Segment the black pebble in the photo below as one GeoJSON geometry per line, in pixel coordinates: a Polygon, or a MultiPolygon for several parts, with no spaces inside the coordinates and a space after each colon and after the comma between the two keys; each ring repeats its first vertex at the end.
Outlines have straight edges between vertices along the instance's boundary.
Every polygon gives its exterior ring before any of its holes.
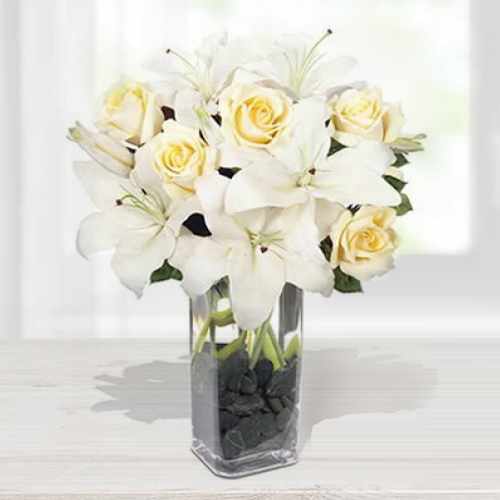
{"type": "Polygon", "coordinates": [[[259,445],[262,440],[260,433],[261,424],[260,419],[260,415],[258,414],[253,416],[249,417],[242,418],[239,423],[236,429],[240,432],[243,440],[245,444],[245,448],[248,449],[254,448],[259,445]]]}
{"type": "Polygon", "coordinates": [[[290,410],[286,407],[276,418],[276,423],[277,427],[280,432],[285,430],[290,419],[292,414],[290,410]]]}
{"type": "Polygon", "coordinates": [[[248,370],[249,366],[249,359],[247,351],[243,350],[239,350],[224,361],[220,363],[219,370],[219,376],[223,384],[225,384],[228,389],[239,393],[242,378],[248,370]]]}
{"type": "Polygon", "coordinates": [[[251,395],[255,393],[257,389],[257,378],[253,370],[249,370],[243,378],[242,378],[240,386],[240,392],[243,394],[251,395]]]}
{"type": "Polygon", "coordinates": [[[236,401],[238,394],[230,391],[224,391],[219,393],[219,405],[220,409],[226,409],[230,408],[232,404],[236,401]]]}
{"type": "Polygon", "coordinates": [[[234,402],[229,406],[227,408],[228,411],[236,415],[241,416],[249,416],[258,411],[262,409],[265,405],[263,398],[257,393],[251,395],[237,395],[234,402]]]}
{"type": "Polygon", "coordinates": [[[245,448],[245,444],[242,436],[239,430],[234,429],[227,432],[224,437],[222,441],[222,448],[223,454],[226,459],[233,459],[237,457],[245,448]]]}
{"type": "Polygon", "coordinates": [[[272,413],[272,410],[268,405],[267,403],[262,409],[261,412],[264,413],[272,413]]]}
{"type": "Polygon", "coordinates": [[[230,413],[226,411],[219,411],[219,427],[223,433],[237,426],[240,420],[237,416],[230,413]]]}
{"type": "Polygon", "coordinates": [[[289,396],[282,396],[280,399],[283,406],[291,410],[293,410],[295,403],[294,398],[293,398],[289,396]]]}
{"type": "Polygon", "coordinates": [[[271,413],[261,414],[260,425],[260,432],[265,438],[269,439],[275,436],[278,432],[277,424],[276,421],[276,417],[271,413]]]}
{"type": "Polygon", "coordinates": [[[267,395],[270,397],[279,397],[292,395],[295,391],[297,382],[297,361],[274,373],[266,389],[267,395]]]}
{"type": "Polygon", "coordinates": [[[284,408],[279,398],[269,398],[267,401],[269,406],[274,413],[279,414],[283,409],[284,408]]]}
{"type": "Polygon", "coordinates": [[[259,387],[264,388],[268,383],[272,376],[273,372],[273,365],[271,361],[265,358],[261,358],[256,364],[254,370],[257,378],[257,382],[259,387]]]}

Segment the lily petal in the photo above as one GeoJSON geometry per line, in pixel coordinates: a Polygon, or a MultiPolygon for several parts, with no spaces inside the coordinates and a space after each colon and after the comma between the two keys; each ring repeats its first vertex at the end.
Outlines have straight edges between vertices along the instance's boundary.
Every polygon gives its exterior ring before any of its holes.
{"type": "Polygon", "coordinates": [[[211,212],[222,213],[224,210],[224,201],[230,181],[228,178],[218,174],[218,172],[214,172],[212,173],[198,178],[195,183],[195,187],[196,193],[199,199],[204,212],[211,212]]]}
{"type": "Polygon", "coordinates": [[[135,293],[137,297],[141,297],[145,286],[149,283],[151,274],[162,265],[164,261],[170,257],[175,247],[175,236],[169,227],[152,226],[151,227],[131,232],[127,232],[120,240],[112,260],[112,267],[122,284],[135,293]]]}
{"type": "Polygon", "coordinates": [[[199,122],[195,110],[203,106],[203,100],[200,94],[193,89],[189,88],[186,88],[176,93],[174,106],[175,112],[175,120],[182,125],[191,128],[199,129],[199,122]]]}
{"type": "Polygon", "coordinates": [[[88,258],[93,254],[112,249],[117,244],[122,233],[116,225],[116,215],[113,210],[106,212],[93,213],[87,217],[81,222],[77,237],[77,250],[84,258],[88,258]]]}
{"type": "Polygon", "coordinates": [[[291,125],[291,131],[292,139],[283,144],[280,144],[271,150],[273,155],[286,165],[291,172],[299,172],[313,167],[326,158],[330,147],[330,134],[325,124],[328,117],[328,112],[325,99],[317,97],[305,99],[294,106],[293,115],[293,121],[291,125]]]}
{"type": "Polygon", "coordinates": [[[382,178],[386,168],[391,164],[393,156],[386,147],[378,143],[368,141],[355,148],[346,148],[329,157],[320,168],[314,179],[314,188],[313,195],[318,198],[340,203],[346,206],[353,204],[368,204],[386,206],[396,206],[402,201],[399,193],[382,178]]]}
{"type": "Polygon", "coordinates": [[[112,173],[93,162],[75,162],[73,166],[75,174],[82,184],[85,190],[96,207],[102,210],[110,208],[116,205],[116,200],[120,198],[125,194],[126,190],[133,190],[132,186],[129,180],[112,173]]]}
{"type": "Polygon", "coordinates": [[[113,173],[123,177],[128,177],[134,165],[134,157],[127,148],[104,133],[98,132],[92,132],[77,122],[76,126],[69,129],[69,139],[76,143],[95,161],[103,167],[113,173]]]}
{"type": "Polygon", "coordinates": [[[132,174],[137,184],[145,188],[154,188],[160,191],[163,187],[163,182],[160,176],[153,168],[155,160],[151,142],[148,142],[136,151],[135,157],[136,161],[135,167],[132,174]]]}
{"type": "Polygon", "coordinates": [[[333,88],[341,83],[345,82],[347,76],[358,64],[356,59],[348,56],[341,56],[327,59],[318,64],[310,73],[303,86],[302,91],[304,95],[316,94],[327,95],[331,94],[333,88]]]}
{"type": "Polygon", "coordinates": [[[190,198],[176,202],[171,208],[171,212],[168,219],[167,224],[177,237],[181,229],[183,223],[193,214],[202,212],[201,205],[197,197],[191,197],[190,198]]]}
{"type": "Polygon", "coordinates": [[[79,252],[83,257],[88,258],[93,254],[112,249],[117,245],[126,232],[135,229],[141,229],[151,227],[151,221],[139,211],[126,206],[116,207],[101,212],[93,213],[83,220],[80,226],[77,238],[77,248],[79,252]]]}
{"type": "Polygon", "coordinates": [[[265,207],[286,207],[306,202],[308,198],[308,193],[297,187],[296,179],[287,171],[286,167],[276,160],[270,159],[266,162],[255,164],[237,173],[229,184],[225,200],[225,207],[228,213],[233,213],[265,207]]]}
{"type": "Polygon", "coordinates": [[[232,305],[236,321],[241,329],[255,329],[268,319],[285,283],[285,262],[271,251],[262,254],[259,250],[253,250],[249,245],[233,249],[229,260],[228,275],[229,273],[232,305]]]}
{"type": "Polygon", "coordinates": [[[182,287],[190,297],[195,297],[206,293],[212,285],[218,281],[226,275],[226,265],[227,249],[210,238],[203,238],[190,235],[183,235],[178,239],[175,251],[169,260],[172,266],[180,270],[183,274],[182,287]]]}
{"type": "Polygon", "coordinates": [[[287,256],[285,260],[286,266],[286,281],[302,289],[328,296],[332,294],[334,283],[334,276],[330,265],[318,249],[318,254],[315,260],[310,257],[306,258],[299,255],[293,255],[287,256]]]}
{"type": "Polygon", "coordinates": [[[255,162],[262,161],[267,161],[270,157],[269,153],[264,150],[259,150],[242,147],[238,147],[228,142],[225,142],[218,145],[219,159],[220,166],[227,168],[238,168],[243,169],[255,162]]]}
{"type": "Polygon", "coordinates": [[[240,241],[246,239],[246,234],[243,228],[238,225],[236,221],[225,213],[224,208],[226,193],[229,185],[231,181],[227,178],[220,175],[216,172],[198,178],[195,185],[197,196],[201,204],[207,226],[215,239],[225,242],[234,241],[240,241]]]}
{"type": "Polygon", "coordinates": [[[341,204],[322,199],[317,199],[315,203],[315,220],[319,235],[319,240],[321,241],[329,235],[333,225],[338,219],[341,213],[343,213],[345,209],[341,204]]]}

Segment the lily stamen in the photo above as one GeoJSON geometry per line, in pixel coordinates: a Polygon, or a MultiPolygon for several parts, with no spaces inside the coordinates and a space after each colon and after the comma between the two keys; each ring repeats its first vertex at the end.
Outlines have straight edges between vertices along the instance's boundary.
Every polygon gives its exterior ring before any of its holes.
{"type": "Polygon", "coordinates": [[[142,200],[138,197],[125,189],[124,190],[126,194],[121,198],[115,201],[118,206],[126,205],[144,212],[157,221],[160,225],[164,225],[168,217],[164,206],[154,195],[150,194],[144,189],[140,187],[143,198],[142,200]]]}
{"type": "Polygon", "coordinates": [[[328,29],[326,33],[313,45],[304,58],[304,59],[300,68],[301,69],[297,68],[297,73],[293,79],[293,86],[296,93],[299,94],[302,85],[307,74],[312,68],[318,59],[314,60],[314,54],[316,50],[327,38],[333,34],[333,30],[328,29]]]}

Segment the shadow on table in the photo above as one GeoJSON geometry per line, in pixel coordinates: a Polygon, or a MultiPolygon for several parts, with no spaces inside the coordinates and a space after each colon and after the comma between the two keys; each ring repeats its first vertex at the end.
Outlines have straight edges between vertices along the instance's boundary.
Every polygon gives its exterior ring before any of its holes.
{"type": "MultiPolygon", "coordinates": [[[[437,382],[436,372],[417,363],[404,362],[393,355],[365,355],[354,349],[330,349],[319,351],[305,351],[304,356],[301,427],[301,448],[308,442],[314,426],[322,421],[352,414],[377,413],[392,413],[404,410],[414,410],[423,406],[431,397],[437,382]]],[[[95,378],[106,385],[100,385],[96,388],[111,398],[96,404],[91,409],[96,412],[120,411],[133,420],[150,423],[160,419],[190,418],[189,362],[182,360],[178,362],[154,361],[150,363],[125,368],[121,377],[102,375],[95,378]]]]}

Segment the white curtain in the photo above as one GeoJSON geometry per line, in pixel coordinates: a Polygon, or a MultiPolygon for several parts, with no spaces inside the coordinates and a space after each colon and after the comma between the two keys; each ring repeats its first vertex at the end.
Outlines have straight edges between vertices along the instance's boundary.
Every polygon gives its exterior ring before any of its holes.
{"type": "Polygon", "coordinates": [[[74,242],[78,222],[93,209],[73,177],[71,162],[84,156],[64,138],[66,129],[75,120],[91,123],[99,94],[121,74],[147,76],[139,63],[172,44],[192,46],[207,33],[227,26],[232,32],[250,34],[257,29],[270,32],[289,31],[322,31],[327,24],[338,28],[339,52],[350,48],[360,59],[365,73],[397,98],[403,99],[412,130],[429,132],[428,152],[420,156],[408,174],[417,211],[401,224],[405,245],[396,272],[367,285],[364,297],[336,296],[332,299],[308,297],[305,324],[310,336],[490,335],[500,333],[499,291],[500,201],[498,95],[500,80],[494,57],[498,43],[496,1],[472,2],[470,13],[467,0],[339,0],[335,2],[200,0],[0,0],[0,145],[3,190],[0,199],[0,337],[25,338],[120,337],[184,337],[187,326],[187,301],[176,284],[153,285],[139,302],[117,284],[104,256],[89,264],[76,254],[74,242]],[[376,12],[377,16],[362,15],[367,11],[376,12]]]}

